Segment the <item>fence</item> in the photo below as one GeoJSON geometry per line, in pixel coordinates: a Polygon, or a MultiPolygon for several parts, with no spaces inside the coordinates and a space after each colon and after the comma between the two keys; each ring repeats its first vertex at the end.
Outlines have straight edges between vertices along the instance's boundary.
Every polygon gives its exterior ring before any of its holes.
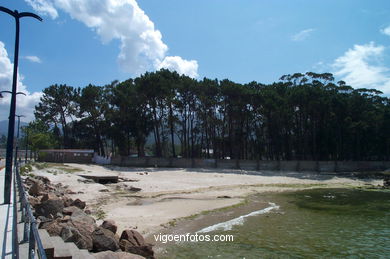
{"type": "Polygon", "coordinates": [[[19,165],[16,165],[14,172],[14,186],[13,190],[14,202],[13,232],[12,234],[13,240],[13,248],[14,254],[13,258],[19,258],[19,242],[17,226],[18,225],[17,208],[17,198],[19,198],[20,204],[21,218],[21,222],[24,222],[24,226],[23,237],[22,243],[28,243],[28,259],[36,258],[36,254],[42,259],[46,259],[46,255],[38,232],[37,225],[35,218],[33,215],[21,177],[19,171],[19,165]]]}
{"type": "Polygon", "coordinates": [[[290,161],[239,160],[202,159],[169,158],[144,157],[142,158],[126,157],[115,157],[111,159],[111,164],[123,166],[138,167],[162,167],[185,168],[209,168],[232,169],[237,169],[261,171],[302,171],[325,172],[343,172],[366,171],[381,171],[390,168],[390,161],[302,161],[298,160],[290,161]]]}

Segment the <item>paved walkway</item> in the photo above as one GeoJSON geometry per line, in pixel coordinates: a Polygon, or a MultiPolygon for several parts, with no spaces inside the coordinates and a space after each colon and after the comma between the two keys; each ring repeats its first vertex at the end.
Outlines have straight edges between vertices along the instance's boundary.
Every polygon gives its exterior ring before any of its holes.
{"type": "MultiPolygon", "coordinates": [[[[1,254],[0,258],[12,258],[12,237],[13,215],[13,204],[4,204],[4,182],[5,168],[0,171],[0,250],[1,254]]],[[[13,186],[12,184],[11,197],[11,201],[13,201],[13,186]]]]}

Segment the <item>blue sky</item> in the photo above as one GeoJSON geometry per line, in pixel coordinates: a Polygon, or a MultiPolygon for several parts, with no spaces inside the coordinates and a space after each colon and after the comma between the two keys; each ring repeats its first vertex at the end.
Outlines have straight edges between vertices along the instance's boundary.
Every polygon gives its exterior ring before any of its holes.
{"type": "MultiPolygon", "coordinates": [[[[390,95],[390,1],[329,0],[325,1],[301,0],[270,1],[264,0],[163,0],[19,0],[14,1],[3,1],[1,5],[13,10],[36,12],[44,18],[43,23],[26,17],[21,22],[20,62],[19,67],[20,76],[19,89],[28,93],[28,97],[18,97],[18,112],[26,114],[28,120],[32,118],[33,107],[39,100],[42,89],[56,83],[65,83],[69,85],[82,87],[90,83],[100,85],[107,84],[116,79],[121,80],[164,67],[199,78],[205,77],[222,79],[226,78],[243,83],[254,81],[268,83],[276,81],[283,74],[311,71],[318,72],[331,72],[354,87],[377,88],[390,95]]],[[[8,15],[0,12],[0,90],[9,90],[13,58],[14,30],[14,20],[8,15]]],[[[8,97],[0,100],[0,121],[8,117],[8,97]]]]}

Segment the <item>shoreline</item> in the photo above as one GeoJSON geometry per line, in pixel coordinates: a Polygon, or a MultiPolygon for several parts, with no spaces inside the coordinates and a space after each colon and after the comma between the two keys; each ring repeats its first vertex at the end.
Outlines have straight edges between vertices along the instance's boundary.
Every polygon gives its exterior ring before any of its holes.
{"type": "Polygon", "coordinates": [[[381,180],[369,179],[354,179],[343,176],[289,172],[282,174],[278,172],[261,172],[254,175],[247,174],[242,170],[217,170],[205,172],[201,169],[141,168],[129,168],[107,167],[95,165],[73,164],[47,164],[48,167],[33,170],[33,174],[48,177],[52,183],[60,183],[74,192],[69,197],[83,199],[99,223],[103,218],[114,220],[118,226],[118,231],[128,228],[137,229],[149,242],[156,243],[153,239],[153,234],[171,231],[173,226],[186,220],[192,220],[197,217],[201,217],[216,211],[229,211],[234,208],[241,207],[238,211],[246,208],[251,195],[317,188],[344,188],[382,185],[381,180]],[[119,176],[122,180],[118,183],[106,184],[95,183],[78,175],[80,174],[110,174],[119,176]]]}

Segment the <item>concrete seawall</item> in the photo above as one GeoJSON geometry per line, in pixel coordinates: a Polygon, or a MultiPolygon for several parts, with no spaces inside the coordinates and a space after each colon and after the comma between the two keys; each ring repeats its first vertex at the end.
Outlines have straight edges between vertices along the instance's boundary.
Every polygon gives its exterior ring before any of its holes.
{"type": "Polygon", "coordinates": [[[148,157],[140,158],[118,157],[113,157],[111,163],[111,164],[116,165],[134,167],[161,167],[184,168],[208,168],[231,169],[237,169],[261,171],[304,171],[327,172],[353,172],[376,171],[382,171],[390,168],[390,161],[307,161],[293,160],[289,161],[247,160],[231,160],[209,159],[196,159],[174,158],[164,158],[148,157]]]}

